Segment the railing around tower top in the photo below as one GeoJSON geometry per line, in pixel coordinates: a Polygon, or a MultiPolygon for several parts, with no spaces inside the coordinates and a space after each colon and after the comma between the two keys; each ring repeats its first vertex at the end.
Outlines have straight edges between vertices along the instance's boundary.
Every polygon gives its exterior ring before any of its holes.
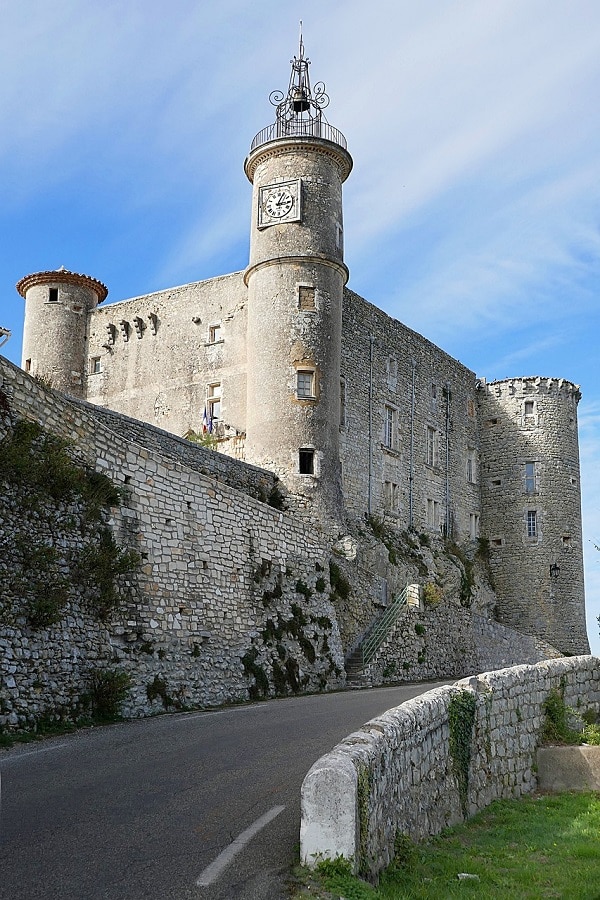
{"type": "Polygon", "coordinates": [[[365,666],[370,662],[396,622],[402,609],[407,605],[409,585],[407,585],[402,592],[391,604],[385,611],[365,637],[361,643],[360,648],[362,655],[362,665],[365,666]]]}
{"type": "Polygon", "coordinates": [[[282,138],[290,137],[297,138],[319,138],[327,140],[339,145],[344,149],[347,149],[347,142],[341,131],[319,118],[309,119],[280,120],[262,129],[254,138],[251,144],[250,152],[265,143],[282,138]]]}

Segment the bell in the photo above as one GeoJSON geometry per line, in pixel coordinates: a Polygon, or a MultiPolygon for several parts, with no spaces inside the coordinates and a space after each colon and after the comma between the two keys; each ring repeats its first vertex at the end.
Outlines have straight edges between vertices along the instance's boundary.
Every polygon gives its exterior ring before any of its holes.
{"type": "Polygon", "coordinates": [[[306,93],[303,88],[295,88],[292,98],[292,106],[295,113],[299,113],[307,111],[310,107],[310,106],[306,93]]]}

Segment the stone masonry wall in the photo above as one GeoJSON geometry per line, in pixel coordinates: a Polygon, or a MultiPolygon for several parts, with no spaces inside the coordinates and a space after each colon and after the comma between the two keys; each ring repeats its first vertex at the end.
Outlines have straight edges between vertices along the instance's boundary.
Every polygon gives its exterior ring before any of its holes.
{"type": "Polygon", "coordinates": [[[240,272],[98,307],[88,319],[88,368],[84,375],[84,398],[167,430],[181,436],[191,429],[197,432],[201,429],[204,407],[209,397],[211,385],[219,384],[222,396],[220,419],[226,434],[244,433],[246,425],[246,306],[247,290],[240,272]],[[94,371],[92,360],[99,359],[99,371],[94,371]]]}
{"type": "Polygon", "coordinates": [[[600,660],[590,656],[556,660],[490,672],[426,693],[366,723],[313,765],[302,785],[301,858],[306,865],[314,865],[319,858],[335,858],[338,854],[354,861],[355,871],[373,879],[392,860],[395,835],[404,834],[416,840],[432,835],[488,806],[495,799],[517,798],[536,788],[535,757],[544,718],[543,703],[553,688],[563,691],[565,703],[581,712],[600,709],[600,660]],[[450,748],[451,717],[458,727],[466,727],[465,709],[475,710],[470,742],[471,760],[466,772],[453,760],[450,748]]]}
{"type": "Polygon", "coordinates": [[[478,449],[479,445],[475,374],[423,337],[390,317],[351,291],[345,290],[342,341],[343,420],[341,430],[344,496],[348,510],[359,519],[367,513],[390,516],[402,530],[412,526],[419,532],[439,533],[445,527],[447,509],[451,535],[458,541],[468,540],[480,514],[478,449]],[[470,454],[472,463],[468,475],[467,462],[470,454]]]}
{"type": "Polygon", "coordinates": [[[562,380],[543,378],[524,378],[484,384],[479,392],[482,420],[482,532],[489,540],[489,562],[497,590],[499,620],[504,623],[546,640],[563,652],[584,653],[589,651],[585,622],[579,462],[577,423],[578,386],[562,380]]]}
{"type": "MultiPolygon", "coordinates": [[[[29,727],[39,716],[68,715],[89,689],[90,668],[124,668],[134,681],[123,711],[127,715],[147,714],[165,708],[205,705],[341,685],[343,664],[340,640],[329,595],[329,549],[317,530],[224,482],[226,477],[252,492],[261,475],[260,471],[194,446],[149,428],[149,449],[132,423],[124,420],[120,431],[102,411],[42,387],[12,364],[0,359],[0,386],[11,416],[32,420],[71,443],[76,460],[105,474],[124,489],[122,505],[111,508],[108,523],[120,546],[137,551],[141,561],[139,569],[121,581],[122,613],[107,625],[98,624],[86,612],[81,597],[73,592],[63,620],[56,626],[33,630],[22,617],[0,624],[0,645],[5,651],[0,657],[0,727],[29,727]]],[[[7,532],[19,528],[20,505],[18,496],[1,523],[7,532]]],[[[65,527],[57,539],[59,550],[76,555],[77,541],[65,527]]],[[[4,557],[0,577],[6,577],[12,562],[4,557]]]]}

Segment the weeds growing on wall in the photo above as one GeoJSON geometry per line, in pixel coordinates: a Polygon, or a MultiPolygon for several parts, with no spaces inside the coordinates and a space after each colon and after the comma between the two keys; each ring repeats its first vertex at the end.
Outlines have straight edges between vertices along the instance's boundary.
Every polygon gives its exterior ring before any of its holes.
{"type": "Polygon", "coordinates": [[[582,733],[571,728],[568,721],[570,711],[564,700],[565,681],[561,679],[559,687],[553,688],[543,702],[544,720],[541,735],[541,742],[545,744],[580,744],[582,740],[582,733]]]}
{"type": "Polygon", "coordinates": [[[448,713],[450,734],[449,741],[449,747],[453,770],[458,783],[459,793],[463,815],[467,817],[468,807],[469,774],[472,751],[472,742],[476,709],[476,698],[471,692],[463,690],[450,699],[448,713]]]}
{"type": "Polygon", "coordinates": [[[0,478],[10,494],[11,516],[17,524],[10,536],[10,546],[5,547],[5,558],[12,560],[0,589],[0,621],[14,624],[22,615],[30,627],[40,630],[60,623],[69,602],[82,595],[90,610],[100,621],[106,621],[121,601],[115,580],[139,565],[138,555],[118,547],[109,529],[102,525],[104,510],[122,503],[122,491],[105,475],[76,463],[66,442],[45,430],[36,422],[18,419],[10,428],[0,444],[0,478]]]}
{"type": "Polygon", "coordinates": [[[475,584],[474,564],[466,555],[462,549],[454,541],[448,540],[446,543],[446,550],[449,556],[458,559],[461,565],[459,566],[461,574],[460,599],[461,605],[467,608],[472,605],[472,597],[475,584]]]}
{"type": "Polygon", "coordinates": [[[97,721],[113,720],[119,717],[121,712],[121,706],[127,695],[132,683],[130,675],[122,670],[95,669],[91,672],[89,697],[90,709],[93,719],[97,721]]]}
{"type": "Polygon", "coordinates": [[[116,586],[116,578],[130,572],[139,566],[140,558],[136,552],[119,548],[110,529],[104,526],[100,531],[94,544],[88,545],[81,555],[77,573],[78,580],[86,587],[85,596],[88,607],[100,621],[107,621],[120,604],[120,596],[116,586]]]}

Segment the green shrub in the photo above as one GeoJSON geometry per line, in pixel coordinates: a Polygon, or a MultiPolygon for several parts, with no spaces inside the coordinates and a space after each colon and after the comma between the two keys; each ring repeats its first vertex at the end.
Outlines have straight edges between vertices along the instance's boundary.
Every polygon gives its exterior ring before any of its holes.
{"type": "Polygon", "coordinates": [[[98,720],[111,720],[119,717],[122,704],[126,697],[132,682],[130,675],[122,670],[94,669],[91,674],[89,698],[92,717],[98,720]]]}

